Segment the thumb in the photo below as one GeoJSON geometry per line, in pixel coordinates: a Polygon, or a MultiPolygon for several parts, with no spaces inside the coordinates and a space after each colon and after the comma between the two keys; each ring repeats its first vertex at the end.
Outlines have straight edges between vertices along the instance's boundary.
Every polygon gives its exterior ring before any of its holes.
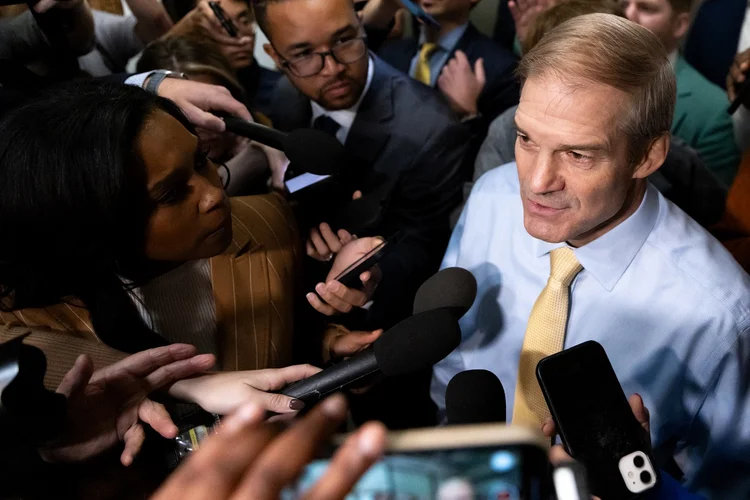
{"type": "Polygon", "coordinates": [[[352,197],[352,200],[356,200],[362,198],[362,193],[360,190],[356,190],[358,191],[355,191],[352,197]]]}
{"type": "Polygon", "coordinates": [[[630,405],[632,411],[637,420],[646,431],[650,433],[650,414],[643,401],[639,394],[633,394],[628,401],[630,405]]]}
{"type": "Polygon", "coordinates": [[[483,60],[483,58],[479,58],[475,63],[474,72],[477,81],[483,88],[486,82],[486,78],[483,60]]]}
{"type": "Polygon", "coordinates": [[[69,399],[74,396],[82,394],[93,374],[94,368],[91,358],[88,355],[82,354],[77,358],[73,367],[68,371],[59,385],[56,392],[62,394],[69,399]]]}

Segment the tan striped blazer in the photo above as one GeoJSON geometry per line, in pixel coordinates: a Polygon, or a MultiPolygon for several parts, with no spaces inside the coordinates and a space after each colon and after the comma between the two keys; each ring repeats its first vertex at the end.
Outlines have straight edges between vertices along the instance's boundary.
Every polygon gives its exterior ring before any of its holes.
{"type": "MultiPolygon", "coordinates": [[[[291,209],[285,200],[277,194],[232,198],[233,240],[230,246],[223,254],[210,259],[212,280],[218,328],[219,359],[224,370],[247,370],[286,366],[292,362],[293,298],[302,254],[299,236],[291,209]]],[[[4,338],[8,338],[8,327],[29,327],[101,342],[92,327],[89,313],[84,307],[68,304],[59,304],[48,308],[19,310],[12,313],[0,313],[0,326],[6,326],[4,338]]],[[[76,343],[82,350],[87,343],[76,343]]],[[[24,329],[15,329],[16,335],[24,329]]]]}

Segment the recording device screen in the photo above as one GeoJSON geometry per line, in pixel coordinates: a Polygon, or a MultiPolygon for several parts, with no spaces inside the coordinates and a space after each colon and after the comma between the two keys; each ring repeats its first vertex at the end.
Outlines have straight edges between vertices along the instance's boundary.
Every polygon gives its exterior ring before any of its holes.
{"type": "MultiPolygon", "coordinates": [[[[346,499],[398,500],[477,500],[481,499],[504,500],[536,500],[542,498],[543,478],[547,472],[546,461],[542,450],[528,446],[495,445],[487,447],[423,451],[387,455],[364,475],[346,499]]],[[[282,500],[293,500],[298,498],[322,477],[328,466],[328,460],[319,460],[310,464],[303,473],[295,488],[286,490],[282,495],[282,500]]]]}

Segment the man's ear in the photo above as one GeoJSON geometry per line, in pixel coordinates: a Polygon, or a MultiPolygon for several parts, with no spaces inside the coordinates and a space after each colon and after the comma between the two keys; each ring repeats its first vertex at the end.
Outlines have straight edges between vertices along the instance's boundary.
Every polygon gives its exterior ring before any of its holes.
{"type": "Polygon", "coordinates": [[[266,43],[262,46],[267,55],[272,58],[278,69],[282,69],[281,61],[280,57],[274,48],[270,43],[266,43]]]}
{"type": "Polygon", "coordinates": [[[652,141],[641,163],[635,169],[633,176],[634,179],[644,179],[653,173],[661,167],[665,160],[669,150],[671,137],[669,133],[665,133],[652,141]]]}
{"type": "Polygon", "coordinates": [[[682,40],[687,34],[689,30],[690,26],[690,12],[683,12],[678,14],[676,18],[673,23],[673,35],[676,40],[682,40]]]}

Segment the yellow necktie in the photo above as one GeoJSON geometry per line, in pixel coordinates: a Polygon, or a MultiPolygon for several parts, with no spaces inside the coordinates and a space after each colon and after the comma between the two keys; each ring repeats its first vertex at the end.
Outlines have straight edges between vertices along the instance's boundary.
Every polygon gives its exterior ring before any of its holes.
{"type": "Polygon", "coordinates": [[[562,350],[568,317],[570,285],[577,274],[583,269],[570,248],[562,247],[550,252],[550,278],[533,306],[526,330],[520,358],[512,421],[515,424],[527,425],[539,428],[550,415],[536,377],[536,366],[541,359],[562,350]]]}
{"type": "Polygon", "coordinates": [[[433,43],[424,43],[421,48],[414,75],[414,79],[415,79],[429,86],[431,85],[431,74],[429,62],[430,57],[437,47],[437,44],[433,43]]]}

